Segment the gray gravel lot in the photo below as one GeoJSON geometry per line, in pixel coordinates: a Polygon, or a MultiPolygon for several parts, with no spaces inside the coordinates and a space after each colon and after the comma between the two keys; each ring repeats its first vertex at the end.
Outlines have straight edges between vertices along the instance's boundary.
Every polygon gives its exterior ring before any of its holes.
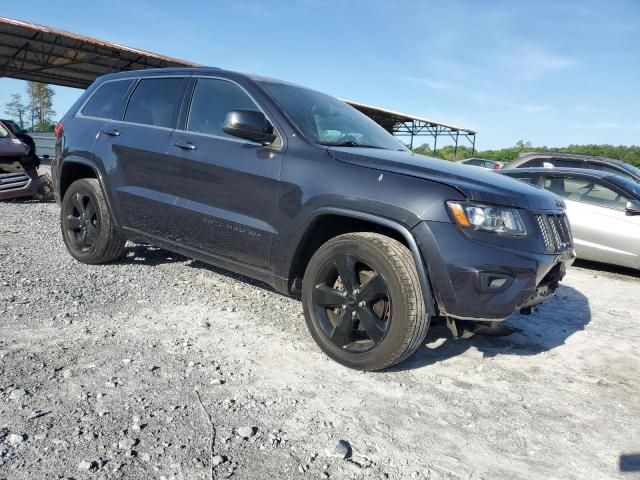
{"type": "Polygon", "coordinates": [[[101,267],[78,264],[65,251],[58,230],[58,206],[54,203],[16,202],[0,204],[0,479],[116,478],[139,479],[273,478],[436,479],[640,479],[640,473],[620,472],[640,467],[640,424],[639,276],[573,268],[556,296],[531,317],[515,316],[508,321],[524,331],[509,337],[453,341],[443,327],[432,328],[425,346],[407,362],[390,371],[366,374],[346,369],[325,358],[308,335],[299,302],[274,293],[260,284],[152,247],[129,245],[125,260],[101,267]]]}

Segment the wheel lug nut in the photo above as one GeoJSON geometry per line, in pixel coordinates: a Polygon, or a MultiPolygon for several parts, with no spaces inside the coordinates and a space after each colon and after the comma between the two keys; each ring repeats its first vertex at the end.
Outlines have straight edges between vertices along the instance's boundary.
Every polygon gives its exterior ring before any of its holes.
{"type": "Polygon", "coordinates": [[[345,304],[344,306],[343,304],[341,308],[344,310],[346,310],[348,306],[345,304]]]}
{"type": "Polygon", "coordinates": [[[353,294],[354,294],[356,295],[360,293],[359,289],[354,289],[353,294]]]}
{"type": "Polygon", "coordinates": [[[365,306],[365,302],[363,301],[359,302],[358,305],[359,307],[363,307],[365,306]]]}

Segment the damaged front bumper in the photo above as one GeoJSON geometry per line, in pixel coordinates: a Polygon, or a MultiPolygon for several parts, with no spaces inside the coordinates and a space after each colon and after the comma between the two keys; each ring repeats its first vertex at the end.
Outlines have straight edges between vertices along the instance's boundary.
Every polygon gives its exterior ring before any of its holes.
{"type": "Polygon", "coordinates": [[[14,159],[6,158],[0,159],[0,200],[6,200],[19,198],[32,197],[42,200],[50,198],[52,193],[52,183],[49,175],[39,175],[37,169],[38,162],[27,157],[14,159]]]}
{"type": "Polygon", "coordinates": [[[442,222],[423,222],[414,228],[413,232],[426,263],[439,315],[458,321],[497,322],[504,320],[517,311],[530,312],[531,308],[552,296],[556,290],[568,267],[575,259],[575,251],[569,245],[564,251],[557,253],[537,253],[533,251],[512,248],[504,243],[500,245],[477,241],[463,234],[455,225],[442,222]]]}

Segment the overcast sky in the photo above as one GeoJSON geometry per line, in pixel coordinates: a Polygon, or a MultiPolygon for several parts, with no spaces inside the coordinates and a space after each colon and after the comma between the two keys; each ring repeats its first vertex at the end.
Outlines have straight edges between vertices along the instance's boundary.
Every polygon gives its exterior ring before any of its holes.
{"type": "MultiPolygon", "coordinates": [[[[84,1],[4,2],[1,15],[59,28],[204,64],[285,79],[341,97],[419,115],[477,130],[480,149],[510,146],[520,139],[539,145],[558,146],[576,143],[640,144],[640,1],[521,1],[331,0],[248,0],[136,1],[118,0],[97,4],[84,1]]],[[[56,88],[55,108],[60,117],[80,93],[76,89],[56,88]]],[[[11,92],[24,92],[24,82],[0,78],[0,105],[4,105],[11,92]]]]}

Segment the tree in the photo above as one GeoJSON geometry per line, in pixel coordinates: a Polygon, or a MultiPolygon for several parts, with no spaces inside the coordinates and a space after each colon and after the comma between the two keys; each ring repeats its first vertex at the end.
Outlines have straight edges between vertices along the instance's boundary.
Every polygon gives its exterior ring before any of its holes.
{"type": "Polygon", "coordinates": [[[425,143],[424,143],[419,146],[414,148],[413,147],[413,152],[423,155],[432,156],[433,152],[429,144],[425,143]]]}
{"type": "Polygon", "coordinates": [[[24,128],[24,123],[30,106],[22,102],[22,96],[18,93],[14,93],[16,94],[11,94],[11,100],[5,104],[4,113],[14,120],[19,124],[21,128],[24,128]]]}
{"type": "Polygon", "coordinates": [[[56,113],[53,109],[53,97],[55,93],[51,87],[47,84],[35,82],[27,82],[27,92],[29,99],[29,111],[31,115],[31,126],[34,131],[48,131],[52,129],[54,124],[54,117],[56,113]]]}
{"type": "MultiPolygon", "coordinates": [[[[571,153],[585,154],[606,157],[614,159],[618,159],[640,167],[640,146],[584,145],[569,145],[565,147],[553,147],[543,146],[537,147],[533,146],[531,142],[520,140],[512,147],[503,148],[499,150],[478,150],[473,153],[473,156],[490,160],[505,162],[509,162],[517,158],[520,154],[528,152],[548,152],[571,153]]],[[[427,145],[424,144],[413,149],[414,152],[449,160],[454,160],[454,147],[449,145],[443,147],[437,150],[435,155],[429,150],[427,145]],[[425,152],[425,145],[429,151],[425,152]]],[[[472,156],[471,149],[465,146],[458,146],[457,153],[457,159],[467,158],[472,156]]]]}

